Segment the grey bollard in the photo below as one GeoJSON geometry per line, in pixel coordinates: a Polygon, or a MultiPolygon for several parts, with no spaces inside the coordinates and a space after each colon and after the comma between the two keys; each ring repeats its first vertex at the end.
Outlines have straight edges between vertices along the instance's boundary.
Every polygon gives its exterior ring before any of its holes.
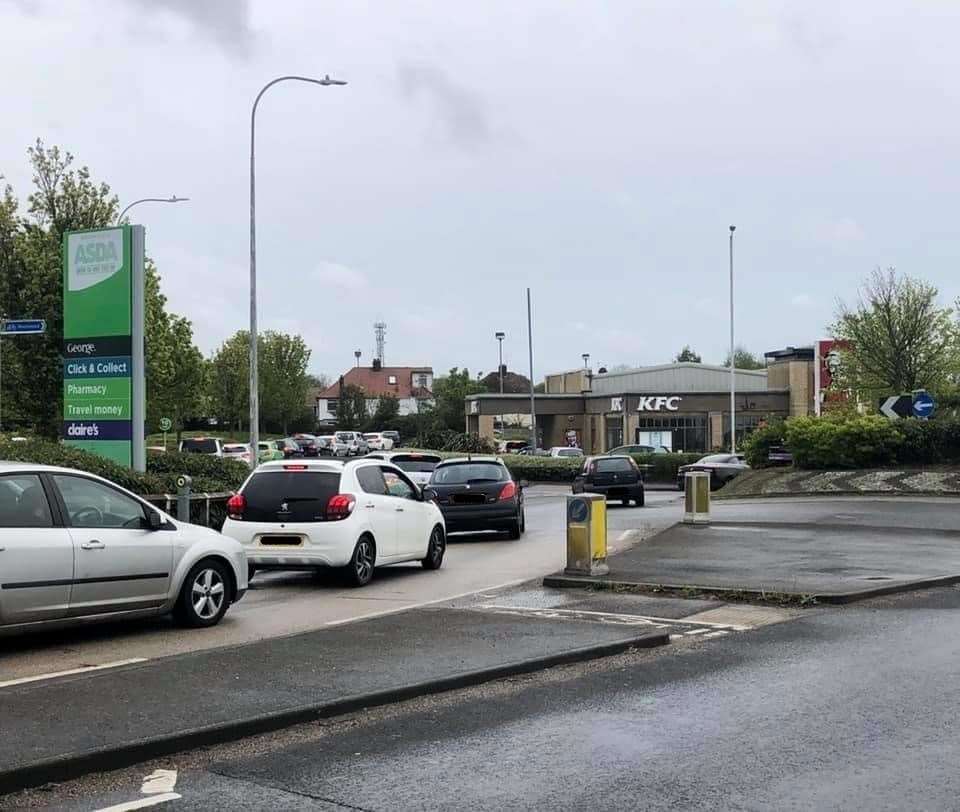
{"type": "Polygon", "coordinates": [[[190,506],[191,488],[192,478],[186,475],[179,475],[176,481],[177,487],[177,518],[181,521],[190,523],[190,506]]]}

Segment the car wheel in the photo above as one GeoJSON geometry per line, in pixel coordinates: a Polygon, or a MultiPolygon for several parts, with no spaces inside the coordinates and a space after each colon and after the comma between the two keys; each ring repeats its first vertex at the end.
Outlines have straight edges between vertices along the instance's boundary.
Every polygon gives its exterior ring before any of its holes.
{"type": "Polygon", "coordinates": [[[636,507],[643,507],[645,503],[645,490],[640,490],[638,497],[634,500],[636,507]]]}
{"type": "Polygon", "coordinates": [[[433,529],[431,534],[426,557],[420,561],[424,569],[429,570],[437,570],[441,567],[445,551],[445,542],[443,530],[438,526],[433,529]]]}
{"type": "Polygon", "coordinates": [[[375,565],[376,551],[373,539],[369,536],[363,536],[358,541],[354,549],[351,559],[344,572],[348,582],[351,586],[360,587],[367,585],[372,579],[375,565]]]}
{"type": "Polygon", "coordinates": [[[620,500],[623,507],[629,507],[631,502],[631,498],[624,498],[620,500]]]}
{"type": "Polygon", "coordinates": [[[209,559],[200,562],[192,568],[183,583],[174,611],[177,622],[190,627],[199,628],[211,627],[219,623],[229,607],[231,599],[231,581],[226,565],[219,561],[209,559]]]}
{"type": "Polygon", "coordinates": [[[508,535],[511,540],[519,540],[525,531],[525,516],[522,510],[520,515],[508,532],[508,535]]]}

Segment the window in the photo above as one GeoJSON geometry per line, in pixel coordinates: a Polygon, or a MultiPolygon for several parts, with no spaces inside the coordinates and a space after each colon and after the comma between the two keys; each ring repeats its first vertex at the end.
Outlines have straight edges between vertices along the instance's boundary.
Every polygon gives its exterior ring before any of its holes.
{"type": "Polygon", "coordinates": [[[598,458],[595,463],[595,470],[597,473],[630,472],[634,469],[629,458],[621,458],[611,457],[609,458],[598,458]]]}
{"type": "Polygon", "coordinates": [[[670,447],[675,451],[693,452],[706,451],[708,447],[707,428],[707,416],[703,414],[692,415],[649,417],[640,418],[638,424],[638,431],[671,432],[672,440],[670,447]]]}
{"type": "Polygon", "coordinates": [[[405,472],[422,473],[431,473],[436,468],[437,464],[441,461],[440,457],[428,455],[411,454],[409,455],[395,455],[391,458],[391,462],[405,472]]]}
{"type": "Polygon", "coordinates": [[[81,477],[68,475],[54,475],[54,479],[65,503],[71,526],[77,527],[106,528],[141,528],[145,526],[145,514],[143,505],[137,500],[102,483],[81,477]]]}
{"type": "Polygon", "coordinates": [[[327,413],[335,417],[338,412],[338,407],[339,401],[334,399],[328,399],[327,402],[327,413]]]}
{"type": "Polygon", "coordinates": [[[615,448],[622,445],[623,441],[623,419],[619,416],[614,417],[609,417],[605,418],[606,449],[615,448]]]}
{"type": "Polygon", "coordinates": [[[417,377],[417,386],[420,388],[427,388],[427,376],[424,374],[419,374],[417,377]]]}
{"type": "Polygon", "coordinates": [[[394,375],[389,375],[387,380],[389,385],[396,385],[397,383],[397,377],[394,375]]]}
{"type": "Polygon", "coordinates": [[[366,493],[380,495],[385,495],[387,490],[383,474],[379,467],[373,466],[368,466],[357,469],[357,477],[362,489],[366,493]]]}
{"type": "Polygon", "coordinates": [[[201,438],[184,439],[181,444],[181,451],[185,452],[203,454],[216,454],[218,450],[216,438],[205,439],[201,438]]]}
{"type": "Polygon", "coordinates": [[[277,521],[292,522],[323,521],[325,517],[326,507],[331,497],[339,493],[341,475],[335,472],[273,470],[255,474],[247,483],[242,492],[246,502],[244,517],[247,521],[273,522],[277,521]]]}
{"type": "Polygon", "coordinates": [[[575,449],[571,448],[569,449],[561,449],[556,453],[560,457],[579,457],[583,456],[581,449],[575,449]]]}
{"type": "Polygon", "coordinates": [[[387,495],[407,499],[416,499],[416,492],[412,485],[410,484],[395,471],[391,469],[383,468],[382,475],[386,485],[387,495]]]}
{"type": "Polygon", "coordinates": [[[486,481],[499,482],[509,480],[509,475],[505,467],[496,463],[476,462],[452,463],[451,464],[437,467],[434,472],[432,482],[436,484],[447,485],[463,484],[486,481]]]}
{"type": "Polygon", "coordinates": [[[47,500],[38,475],[12,475],[0,478],[0,527],[52,527],[53,523],[47,500]]]}

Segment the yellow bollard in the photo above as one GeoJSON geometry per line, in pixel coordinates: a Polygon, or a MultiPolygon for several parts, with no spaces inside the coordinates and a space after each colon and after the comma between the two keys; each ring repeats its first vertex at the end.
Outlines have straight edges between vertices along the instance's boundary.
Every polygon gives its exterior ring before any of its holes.
{"type": "Polygon", "coordinates": [[[710,524],[710,474],[702,471],[694,471],[685,474],[685,506],[683,524],[702,525],[710,524]]]}
{"type": "Polygon", "coordinates": [[[582,575],[604,575],[610,573],[606,562],[607,554],[607,528],[606,501],[604,496],[595,494],[581,494],[567,498],[567,563],[565,574],[582,575]]]}

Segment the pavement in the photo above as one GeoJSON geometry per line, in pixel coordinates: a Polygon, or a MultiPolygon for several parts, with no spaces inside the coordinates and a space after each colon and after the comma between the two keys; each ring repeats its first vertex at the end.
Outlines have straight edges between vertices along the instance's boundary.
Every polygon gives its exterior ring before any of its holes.
{"type": "Polygon", "coordinates": [[[133,763],[146,758],[315,719],[567,662],[607,655],[634,646],[643,647],[666,644],[668,635],[649,622],[628,627],[514,614],[448,609],[415,610],[324,630],[53,679],[0,687],[0,717],[5,735],[0,738],[0,792],[133,763]]]}
{"type": "Polygon", "coordinates": [[[545,587],[599,586],[668,587],[708,590],[737,590],[762,596],[769,592],[832,603],[846,602],[888,593],[960,582],[960,524],[954,502],[934,499],[910,502],[875,500],[824,500],[814,502],[730,504],[714,510],[710,526],[674,526],[627,550],[608,557],[608,576],[569,576],[560,571],[544,579],[545,587]]]}

